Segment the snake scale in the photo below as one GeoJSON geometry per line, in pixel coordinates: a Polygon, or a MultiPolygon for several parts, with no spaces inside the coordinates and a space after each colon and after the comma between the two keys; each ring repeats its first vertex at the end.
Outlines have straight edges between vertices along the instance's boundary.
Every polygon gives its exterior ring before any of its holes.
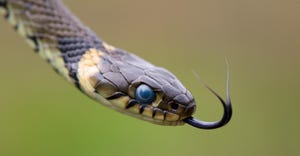
{"type": "Polygon", "coordinates": [[[0,9],[3,13],[5,19],[11,23],[16,31],[25,38],[28,43],[33,47],[34,51],[44,59],[61,75],[68,81],[89,96],[102,104],[125,114],[160,125],[180,125],[187,123],[198,128],[211,129],[220,127],[228,123],[231,117],[231,103],[228,91],[228,82],[227,85],[227,99],[223,100],[218,94],[208,87],[219,99],[223,103],[224,113],[221,121],[209,122],[198,120],[192,117],[196,109],[195,99],[192,95],[172,73],[165,69],[154,65],[133,54],[121,49],[112,46],[106,43],[102,40],[91,30],[80,22],[63,4],[60,0],[0,0],[0,9]]]}

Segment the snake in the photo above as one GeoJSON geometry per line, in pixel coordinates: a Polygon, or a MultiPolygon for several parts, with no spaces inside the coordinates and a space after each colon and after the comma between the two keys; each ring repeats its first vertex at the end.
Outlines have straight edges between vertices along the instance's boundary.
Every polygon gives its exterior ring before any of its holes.
{"type": "Polygon", "coordinates": [[[196,111],[196,103],[195,99],[191,93],[180,81],[176,76],[166,69],[152,64],[134,54],[108,44],[95,34],[91,29],[86,26],[59,0],[0,0],[0,10],[4,17],[35,51],[38,54],[54,68],[54,70],[82,92],[98,102],[110,108],[130,116],[159,125],[167,125],[172,126],[188,124],[199,129],[213,129],[221,127],[225,125],[230,121],[232,114],[232,109],[228,86],[229,74],[227,74],[226,99],[224,99],[207,85],[205,86],[221,101],[224,112],[222,118],[217,121],[205,121],[197,119],[192,116],[196,111]]]}

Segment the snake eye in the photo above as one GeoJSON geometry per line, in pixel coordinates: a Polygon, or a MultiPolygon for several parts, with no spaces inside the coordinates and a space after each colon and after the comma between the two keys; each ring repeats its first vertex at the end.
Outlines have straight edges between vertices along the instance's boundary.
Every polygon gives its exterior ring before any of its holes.
{"type": "Polygon", "coordinates": [[[135,92],[135,97],[138,102],[142,104],[151,104],[155,99],[155,94],[153,90],[147,85],[143,84],[142,84],[138,86],[135,92]]]}

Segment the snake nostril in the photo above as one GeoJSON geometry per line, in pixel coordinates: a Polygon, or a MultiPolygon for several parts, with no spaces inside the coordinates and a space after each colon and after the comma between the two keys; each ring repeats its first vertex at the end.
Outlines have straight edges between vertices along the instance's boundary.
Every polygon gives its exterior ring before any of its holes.
{"type": "Polygon", "coordinates": [[[192,106],[188,106],[185,110],[185,115],[187,116],[191,116],[193,113],[194,115],[194,113],[196,109],[196,105],[190,105],[192,106]]]}

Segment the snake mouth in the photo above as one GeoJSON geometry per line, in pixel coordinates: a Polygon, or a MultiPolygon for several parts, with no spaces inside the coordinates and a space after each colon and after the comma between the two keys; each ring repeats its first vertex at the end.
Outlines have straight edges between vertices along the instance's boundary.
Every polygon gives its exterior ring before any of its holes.
{"type": "Polygon", "coordinates": [[[184,123],[182,120],[187,117],[171,111],[162,109],[163,108],[156,107],[152,105],[141,104],[136,100],[125,94],[119,92],[107,98],[106,99],[114,106],[113,108],[121,112],[137,118],[145,120],[156,124],[165,125],[172,125],[174,126],[179,125],[183,125],[184,123]]]}

